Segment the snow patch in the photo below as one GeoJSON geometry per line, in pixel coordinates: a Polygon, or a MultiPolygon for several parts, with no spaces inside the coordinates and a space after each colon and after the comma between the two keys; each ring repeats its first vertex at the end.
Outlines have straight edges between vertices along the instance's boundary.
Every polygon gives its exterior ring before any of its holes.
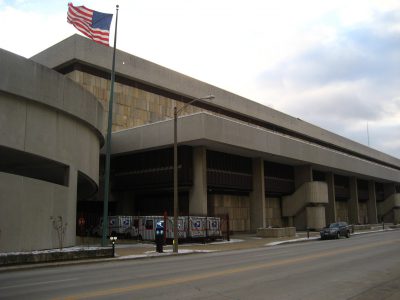
{"type": "Polygon", "coordinates": [[[287,243],[301,242],[302,241],[317,240],[321,238],[319,237],[312,237],[308,238],[306,237],[304,238],[300,238],[296,239],[288,240],[273,242],[267,244],[264,246],[273,246],[282,244],[287,243]]]}
{"type": "MultiPolygon", "coordinates": [[[[143,254],[137,255],[130,255],[117,257],[117,259],[122,260],[129,259],[142,258],[147,257],[151,257],[168,256],[175,255],[175,253],[171,250],[164,250],[164,252],[160,253],[159,253],[155,251],[148,251],[143,254]]],[[[201,253],[207,253],[216,252],[216,250],[196,250],[184,249],[180,249],[182,250],[178,250],[178,255],[181,254],[201,253]]]]}
{"type": "Polygon", "coordinates": [[[85,251],[89,251],[105,249],[109,249],[111,247],[82,247],[77,246],[73,247],[68,247],[61,249],[56,248],[54,249],[38,250],[22,252],[14,252],[0,253],[0,256],[17,255],[37,254],[56,253],[74,252],[85,251]]]}

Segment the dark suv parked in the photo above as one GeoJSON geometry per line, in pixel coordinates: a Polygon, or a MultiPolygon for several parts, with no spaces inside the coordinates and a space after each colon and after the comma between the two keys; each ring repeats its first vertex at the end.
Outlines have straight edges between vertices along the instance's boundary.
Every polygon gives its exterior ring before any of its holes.
{"type": "Polygon", "coordinates": [[[350,237],[350,229],[349,225],[345,222],[335,222],[337,223],[332,223],[327,227],[324,228],[320,231],[321,239],[332,238],[340,238],[340,236],[344,236],[348,238],[350,237]]]}

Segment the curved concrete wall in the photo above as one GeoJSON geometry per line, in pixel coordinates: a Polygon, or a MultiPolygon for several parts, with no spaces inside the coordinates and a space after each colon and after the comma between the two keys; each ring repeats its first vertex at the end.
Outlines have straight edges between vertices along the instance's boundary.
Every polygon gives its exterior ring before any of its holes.
{"type": "MultiPolygon", "coordinates": [[[[67,78],[52,70],[26,59],[0,49],[0,70],[8,70],[0,75],[0,153],[6,151],[21,159],[27,155],[49,163],[48,169],[43,165],[41,170],[51,172],[52,163],[65,166],[65,175],[67,179],[64,184],[59,184],[7,172],[0,172],[0,252],[38,250],[58,247],[59,243],[51,218],[61,216],[66,228],[65,237],[63,246],[75,245],[76,204],[78,189],[78,172],[85,174],[92,186],[93,192],[97,189],[99,169],[99,152],[104,140],[100,131],[103,111],[102,107],[95,97],[67,78]]],[[[7,163],[2,161],[3,167],[7,163]]],[[[12,166],[7,166],[9,171],[12,166]]]]}

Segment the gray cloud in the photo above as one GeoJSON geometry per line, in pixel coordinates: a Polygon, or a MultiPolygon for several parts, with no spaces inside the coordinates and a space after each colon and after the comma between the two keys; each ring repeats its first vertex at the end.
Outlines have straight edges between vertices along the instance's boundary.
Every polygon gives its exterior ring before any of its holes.
{"type": "Polygon", "coordinates": [[[400,130],[398,123],[392,126],[385,125],[388,118],[392,118],[400,109],[400,33],[398,29],[400,25],[400,10],[386,14],[377,15],[373,23],[348,29],[342,29],[335,40],[327,44],[321,43],[292,57],[260,75],[259,82],[267,89],[276,91],[278,95],[282,95],[282,99],[277,99],[276,105],[285,112],[364,144],[367,143],[366,122],[378,124],[371,128],[372,145],[384,152],[400,157],[400,130]]]}
{"type": "Polygon", "coordinates": [[[261,81],[267,82],[272,80],[274,83],[286,81],[291,83],[297,86],[308,87],[324,85],[339,82],[361,80],[365,79],[379,82],[389,80],[400,75],[400,57],[399,53],[400,45],[400,31],[382,30],[380,28],[389,28],[392,26],[400,24],[400,12],[394,12],[379,17],[374,24],[366,27],[360,27],[345,31],[340,32],[338,38],[330,43],[326,44],[321,44],[298,55],[282,63],[271,70],[267,71],[260,76],[261,81]]]}
{"type": "Polygon", "coordinates": [[[381,118],[383,115],[382,108],[383,110],[384,103],[373,104],[365,101],[365,100],[354,94],[352,90],[344,92],[334,92],[322,98],[318,97],[309,97],[306,99],[299,99],[295,103],[291,103],[290,110],[304,116],[308,116],[315,119],[313,116],[323,116],[325,119],[328,115],[330,119],[338,120],[355,121],[362,119],[365,120],[375,120],[381,118]]]}

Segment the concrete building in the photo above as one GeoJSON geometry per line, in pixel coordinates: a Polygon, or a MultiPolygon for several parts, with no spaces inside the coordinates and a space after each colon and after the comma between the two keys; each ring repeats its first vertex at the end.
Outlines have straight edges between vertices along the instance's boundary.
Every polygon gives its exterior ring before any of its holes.
{"type": "Polygon", "coordinates": [[[63,246],[75,245],[77,199],[85,199],[96,193],[98,189],[99,158],[100,149],[104,142],[101,132],[103,111],[101,103],[91,94],[74,82],[59,73],[34,62],[0,49],[0,235],[0,251],[25,251],[58,247],[59,243],[58,230],[52,225],[63,225],[60,231],[65,230],[63,246]]]}
{"type": "MultiPolygon", "coordinates": [[[[270,108],[121,51],[116,52],[116,82],[114,103],[111,171],[111,193],[110,214],[125,214],[132,215],[161,214],[165,211],[171,215],[173,211],[173,167],[173,110],[176,105],[179,109],[192,100],[212,94],[216,97],[211,100],[199,100],[184,108],[178,121],[179,163],[179,208],[182,215],[229,215],[231,229],[235,231],[253,231],[260,227],[273,226],[295,226],[299,229],[323,227],[327,223],[341,220],[356,224],[400,221],[400,160],[270,108]]],[[[102,46],[78,35],[74,35],[34,56],[32,60],[58,72],[65,82],[70,78],[89,92],[102,103],[106,111],[109,94],[112,48],[102,46]]],[[[78,197],[76,214],[84,216],[87,220],[99,218],[102,213],[102,192],[95,197],[78,197]]],[[[99,159],[96,153],[92,153],[91,160],[99,159]]],[[[104,113],[103,118],[103,131],[106,125],[104,113]]]]}

